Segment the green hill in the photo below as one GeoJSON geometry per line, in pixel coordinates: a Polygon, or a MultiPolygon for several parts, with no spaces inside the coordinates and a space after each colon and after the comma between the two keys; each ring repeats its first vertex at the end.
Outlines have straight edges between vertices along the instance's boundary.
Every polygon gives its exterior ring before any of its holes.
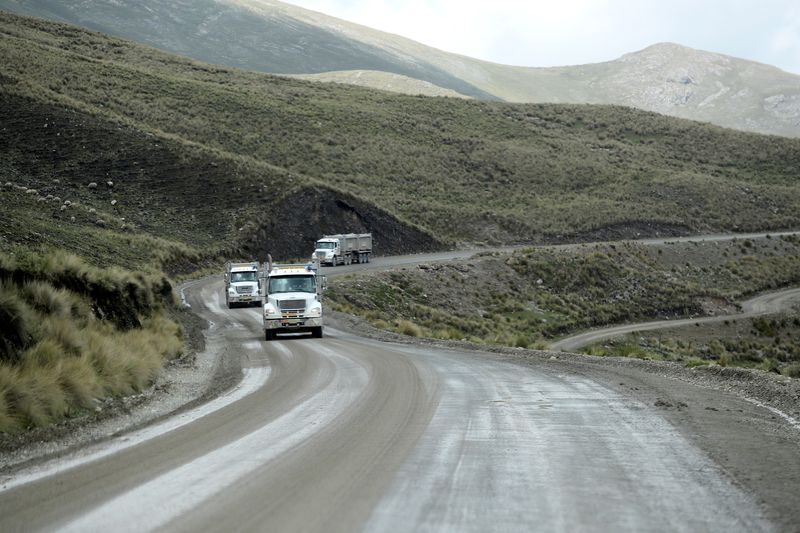
{"type": "MultiPolygon", "coordinates": [[[[3,179],[64,199],[68,197],[107,216],[102,231],[138,231],[205,250],[225,250],[305,256],[314,237],[326,231],[373,229],[381,253],[428,249],[456,242],[506,243],[716,231],[765,230],[798,226],[800,197],[796,176],[800,163],[800,141],[742,133],[625,108],[604,106],[528,105],[403,96],[341,85],[324,85],[206,65],[77,28],[5,14],[0,17],[0,93],[5,117],[0,139],[3,155],[3,179]]],[[[49,229],[42,221],[39,234],[68,230],[49,229]]],[[[7,234],[4,238],[17,242],[21,235],[7,234]]]]}

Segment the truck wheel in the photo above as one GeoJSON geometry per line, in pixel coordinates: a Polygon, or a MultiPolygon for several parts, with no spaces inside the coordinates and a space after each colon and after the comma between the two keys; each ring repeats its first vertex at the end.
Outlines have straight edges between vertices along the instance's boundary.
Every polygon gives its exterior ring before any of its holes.
{"type": "Polygon", "coordinates": [[[274,331],[270,330],[265,330],[265,340],[267,341],[271,341],[275,339],[275,335],[274,331]]]}
{"type": "Polygon", "coordinates": [[[367,253],[365,255],[365,262],[368,263],[370,262],[370,255],[371,254],[367,253]]]}
{"type": "Polygon", "coordinates": [[[233,305],[226,297],[226,305],[228,309],[232,309],[233,305]]]}
{"type": "Polygon", "coordinates": [[[321,326],[317,327],[312,330],[312,336],[315,338],[322,338],[323,336],[323,330],[321,326]]]}
{"type": "Polygon", "coordinates": [[[337,266],[337,258],[334,254],[331,264],[332,268],[333,267],[337,266]]]}

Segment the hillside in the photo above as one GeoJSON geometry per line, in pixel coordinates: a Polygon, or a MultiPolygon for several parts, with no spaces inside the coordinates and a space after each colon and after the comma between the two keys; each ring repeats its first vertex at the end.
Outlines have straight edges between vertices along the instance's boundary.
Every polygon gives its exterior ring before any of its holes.
{"type": "Polygon", "coordinates": [[[604,106],[518,105],[457,99],[402,96],[349,86],[320,84],[209,66],[74,27],[0,14],[0,92],[4,120],[0,135],[3,184],[4,240],[27,246],[42,241],[89,247],[78,224],[97,237],[97,258],[109,235],[135,233],[189,246],[194,250],[305,257],[313,238],[324,232],[373,230],[380,253],[426,250],[457,242],[484,243],[530,242],[715,231],[766,230],[799,226],[800,192],[795,174],[800,166],[800,141],[746,134],[624,108],[604,106]],[[79,202],[78,216],[48,203],[47,195],[79,202]],[[14,186],[36,189],[32,195],[14,186]]]}
{"type": "MultiPolygon", "coordinates": [[[[0,0],[0,9],[77,24],[212,63],[271,73],[324,75],[319,79],[351,80],[377,88],[386,88],[383,77],[342,76],[342,71],[377,71],[399,75],[474,98],[536,103],[590,103],[623,105],[742,130],[800,137],[800,76],[758,63],[664,42],[606,63],[552,68],[534,68],[500,65],[444,52],[419,43],[273,0],[196,0],[189,11],[179,0],[165,2],[121,0],[110,3],[96,1],[0,0]]],[[[407,84],[409,94],[418,94],[419,84],[407,84]]]]}
{"type": "Polygon", "coordinates": [[[318,74],[297,74],[292,76],[301,79],[320,82],[328,82],[348,84],[388,91],[403,94],[429,96],[454,97],[466,98],[467,97],[455,91],[436,86],[428,82],[393,73],[377,71],[354,70],[356,71],[349,71],[327,72],[318,74]]]}

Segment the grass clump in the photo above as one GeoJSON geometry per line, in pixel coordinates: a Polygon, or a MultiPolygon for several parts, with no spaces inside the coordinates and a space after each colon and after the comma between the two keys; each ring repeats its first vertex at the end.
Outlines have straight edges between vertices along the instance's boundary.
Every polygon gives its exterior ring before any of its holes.
{"type": "Polygon", "coordinates": [[[3,278],[0,284],[0,334],[0,431],[11,432],[49,424],[92,408],[99,399],[137,392],[151,384],[165,361],[179,356],[183,348],[181,329],[165,314],[172,304],[171,288],[167,290],[162,279],[116,269],[105,270],[89,266],[73,256],[11,258],[0,256],[3,278]]]}

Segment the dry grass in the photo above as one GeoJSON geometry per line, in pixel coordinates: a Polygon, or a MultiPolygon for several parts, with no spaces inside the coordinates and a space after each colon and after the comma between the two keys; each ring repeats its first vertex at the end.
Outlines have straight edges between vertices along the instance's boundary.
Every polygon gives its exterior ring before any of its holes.
{"type": "Polygon", "coordinates": [[[153,382],[165,361],[179,355],[184,347],[180,327],[166,317],[164,309],[172,304],[171,287],[163,285],[160,279],[117,269],[104,270],[90,267],[73,256],[58,254],[50,257],[27,257],[15,262],[3,257],[1,262],[5,279],[0,286],[0,315],[2,326],[0,372],[0,431],[13,432],[29,427],[46,425],[93,407],[97,399],[141,391],[153,382]]]}

